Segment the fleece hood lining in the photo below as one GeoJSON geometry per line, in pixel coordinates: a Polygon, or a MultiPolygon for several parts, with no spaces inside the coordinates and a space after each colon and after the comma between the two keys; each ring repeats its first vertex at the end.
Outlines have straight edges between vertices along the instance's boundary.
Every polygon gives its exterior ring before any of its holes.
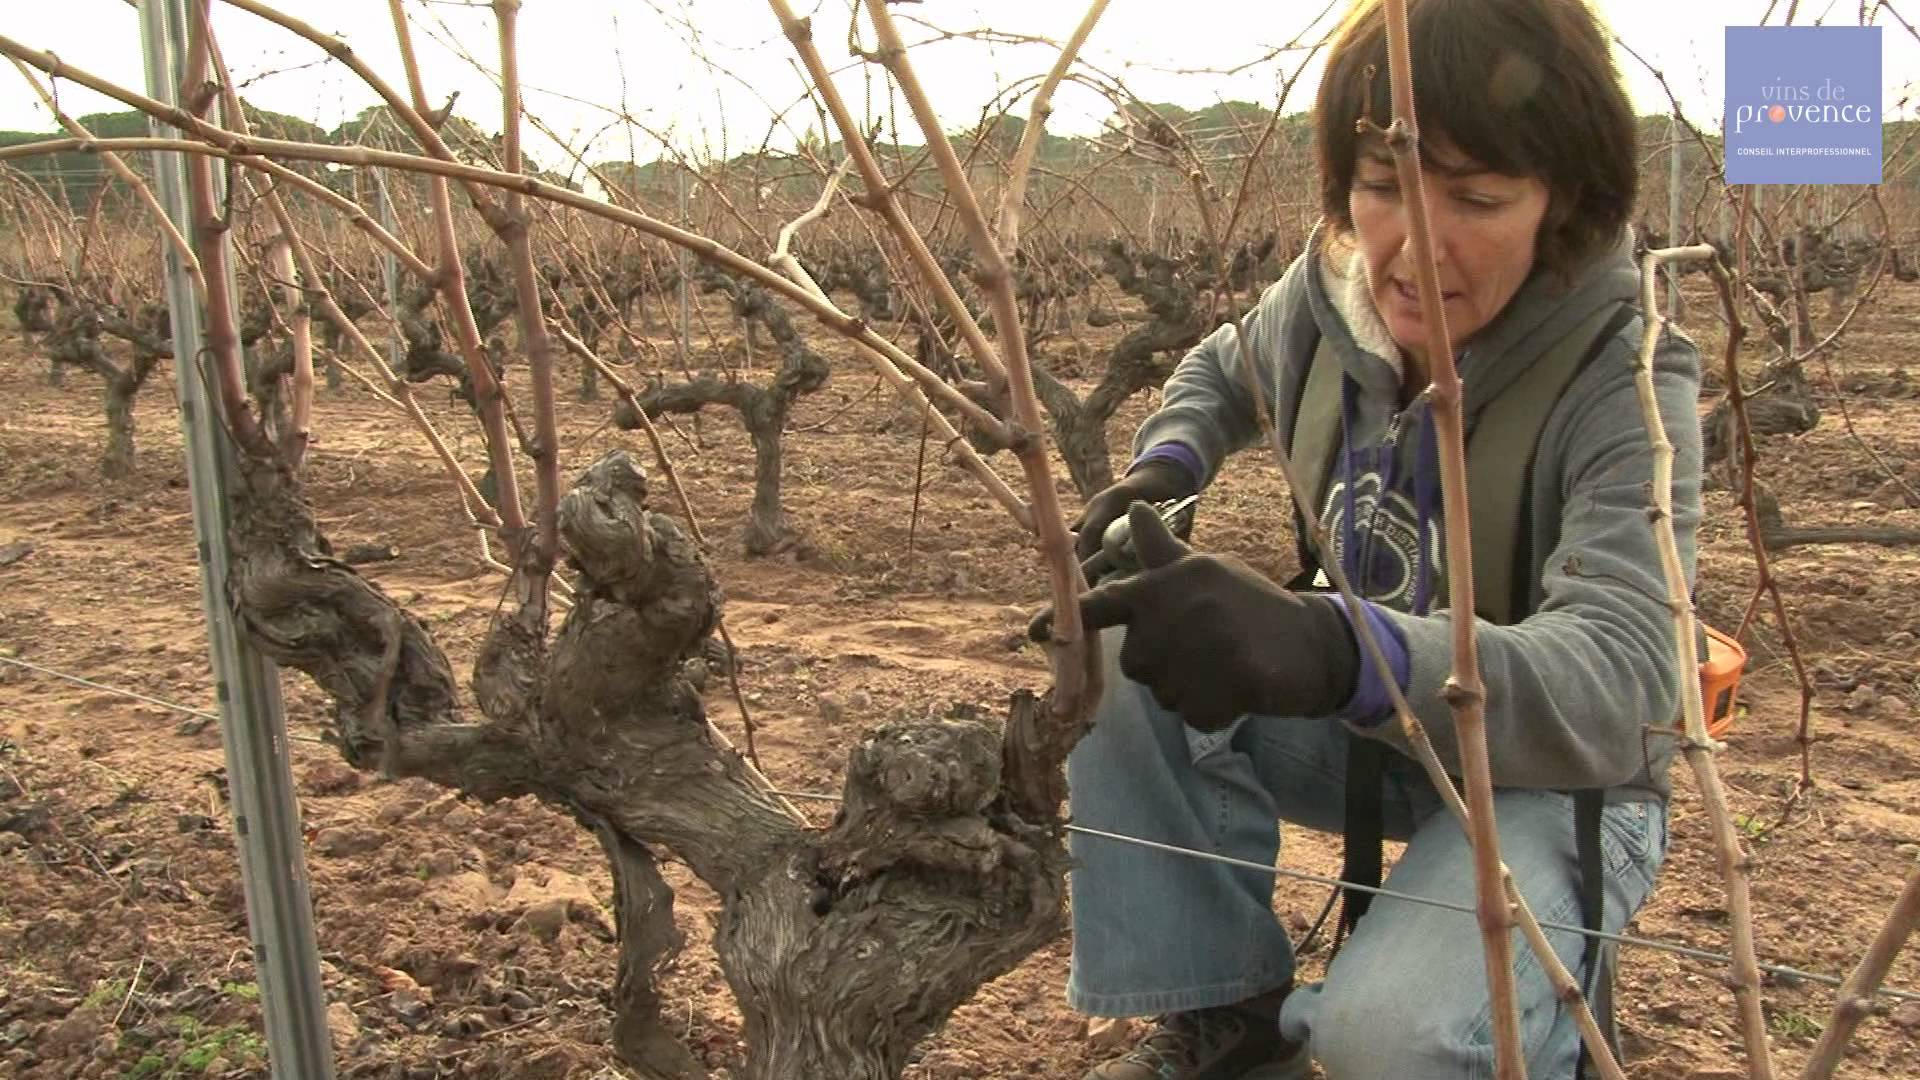
{"type": "MultiPolygon", "coordinates": [[[[1584,266],[1569,283],[1537,267],[1502,311],[1475,335],[1469,349],[1481,357],[1466,388],[1468,418],[1523,370],[1541,342],[1555,340],[1602,304],[1636,299],[1640,274],[1632,257],[1633,231],[1625,228],[1613,247],[1584,266]]],[[[1317,249],[1307,285],[1324,332],[1339,340],[1347,368],[1362,385],[1378,392],[1404,378],[1404,360],[1374,303],[1364,260],[1353,241],[1336,236],[1322,224],[1309,239],[1309,250],[1317,249]],[[1372,359],[1385,366],[1369,371],[1372,359]]]]}
{"type": "Polygon", "coordinates": [[[1334,309],[1345,322],[1356,345],[1385,361],[1393,367],[1396,376],[1404,376],[1404,363],[1400,347],[1387,328],[1374,300],[1369,273],[1361,253],[1357,248],[1350,253],[1340,287],[1329,291],[1334,309]]]}

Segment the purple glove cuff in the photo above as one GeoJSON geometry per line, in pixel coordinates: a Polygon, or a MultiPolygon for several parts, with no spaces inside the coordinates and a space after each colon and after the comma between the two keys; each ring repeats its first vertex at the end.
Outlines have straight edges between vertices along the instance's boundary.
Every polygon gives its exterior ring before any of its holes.
{"type": "MultiPolygon", "coordinates": [[[[1376,665],[1369,659],[1358,630],[1352,630],[1359,653],[1359,670],[1353,695],[1346,705],[1334,713],[1335,717],[1364,728],[1377,727],[1392,714],[1392,700],[1376,665]]],[[[1410,680],[1410,660],[1406,641],[1396,626],[1373,603],[1362,600],[1361,609],[1392,671],[1395,682],[1404,693],[1410,680]]],[[[1322,594],[1340,609],[1352,628],[1355,616],[1338,593],[1322,594]]]]}
{"type": "Polygon", "coordinates": [[[1155,446],[1144,452],[1129,465],[1127,471],[1129,475],[1145,463],[1153,461],[1167,461],[1180,465],[1190,476],[1194,490],[1198,490],[1205,476],[1205,468],[1199,454],[1187,444],[1179,442],[1166,442],[1155,446]]]}

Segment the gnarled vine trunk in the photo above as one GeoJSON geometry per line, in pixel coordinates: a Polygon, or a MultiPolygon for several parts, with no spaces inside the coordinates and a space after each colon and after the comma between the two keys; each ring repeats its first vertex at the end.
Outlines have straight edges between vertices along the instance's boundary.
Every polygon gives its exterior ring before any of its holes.
{"type": "Polygon", "coordinates": [[[109,479],[123,478],[133,473],[135,446],[135,400],[140,382],[126,374],[106,379],[104,386],[104,407],[107,426],[107,440],[101,463],[102,474],[109,479]]]}
{"type": "MultiPolygon", "coordinates": [[[[765,322],[782,354],[782,362],[769,384],[760,387],[731,374],[720,377],[709,373],[639,395],[636,403],[650,418],[665,413],[694,414],[711,405],[725,405],[735,410],[755,450],[755,485],[744,535],[745,553],[756,557],[777,551],[791,536],[782,499],[783,442],[788,418],[797,399],[826,385],[831,371],[825,359],[808,348],[789,316],[758,288],[726,281],[718,285],[732,294],[736,310],[749,326],[765,322]]],[[[614,423],[628,431],[640,426],[640,420],[624,400],[614,407],[614,423]]]]}
{"type": "Polygon", "coordinates": [[[43,340],[53,371],[69,365],[93,370],[102,380],[107,436],[100,466],[103,477],[118,479],[131,475],[134,469],[135,439],[135,404],[138,393],[162,360],[171,358],[172,348],[166,337],[164,308],[149,308],[144,314],[147,325],[142,325],[109,308],[69,297],[62,302],[57,319],[22,323],[23,329],[42,324],[49,328],[43,340]],[[124,363],[117,363],[108,355],[102,335],[118,338],[130,344],[134,355],[124,363]]]}
{"type": "MultiPolygon", "coordinates": [[[[677,521],[647,510],[647,479],[624,451],[611,452],[582,474],[561,502],[560,525],[573,558],[575,605],[549,639],[545,611],[532,601],[498,619],[481,646],[471,678],[480,717],[462,712],[451,666],[422,623],[331,553],[290,474],[278,464],[248,461],[235,494],[231,599],[250,638],[278,663],[305,671],[332,697],[340,747],[350,764],[429,779],[487,801],[532,794],[592,827],[613,863],[622,951],[615,995],[617,1052],[654,1076],[699,1076],[698,1067],[660,1024],[652,973],[677,946],[669,891],[654,869],[652,851],[671,851],[722,898],[715,948],[743,1012],[752,1080],[889,1080],[905,1069],[912,1047],[981,986],[1054,937],[1062,927],[1066,857],[1054,816],[1059,757],[1050,757],[1049,776],[1004,775],[1002,738],[986,725],[961,720],[892,724],[852,751],[842,810],[825,830],[806,829],[752,782],[740,757],[717,743],[682,669],[714,624],[720,600],[704,559],[677,521]]],[[[1030,724],[1015,723],[1013,738],[1030,737],[1030,724]]],[[[1040,715],[1029,698],[1015,716],[1040,715]]]]}
{"type": "MultiPolygon", "coordinates": [[[[1209,280],[1201,259],[1169,260],[1131,253],[1123,241],[1114,240],[1104,252],[1105,266],[1123,290],[1142,300],[1149,317],[1113,346],[1097,384],[1083,398],[1036,362],[1034,366],[1035,387],[1052,426],[1055,442],[1078,493],[1087,498],[1114,482],[1106,425],[1131,396],[1167,380],[1179,358],[1201,340],[1209,325],[1202,295],[1209,280]]],[[[968,387],[975,398],[992,409],[983,385],[968,387]]],[[[1235,264],[1234,270],[1241,278],[1252,273],[1254,266],[1235,264]]]]}

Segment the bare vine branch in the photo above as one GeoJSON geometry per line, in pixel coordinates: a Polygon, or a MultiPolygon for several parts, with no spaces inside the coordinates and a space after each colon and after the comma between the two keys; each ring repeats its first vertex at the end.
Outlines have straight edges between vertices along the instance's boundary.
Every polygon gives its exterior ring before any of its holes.
{"type": "Polygon", "coordinates": [[[1029,120],[1022,132],[1022,138],[1009,169],[998,218],[1000,249],[1004,256],[1011,257],[1019,246],[1020,227],[1027,182],[1043,136],[1045,123],[1051,114],[1053,94],[1107,6],[1108,0],[1093,0],[1068,42],[1060,51],[1055,63],[1035,93],[1029,120]]]}
{"type": "MultiPolygon", "coordinates": [[[[1651,361],[1664,323],[1655,295],[1658,264],[1684,259],[1715,260],[1712,269],[1730,327],[1739,322],[1727,274],[1709,245],[1649,252],[1644,256],[1641,303],[1646,325],[1635,375],[1643,416],[1654,453],[1651,518],[1668,591],[1667,602],[1673,616],[1676,669],[1679,673],[1684,734],[1680,747],[1695,775],[1715,839],[1717,857],[1726,888],[1734,959],[1731,980],[1746,1046],[1748,1071],[1752,1080],[1771,1080],[1773,1070],[1766,1022],[1762,1009],[1748,885],[1748,856],[1742,850],[1713,757],[1716,748],[1707,731],[1696,647],[1698,629],[1689,586],[1673,530],[1672,487],[1673,450],[1655,399],[1651,361]]],[[[1730,334],[1729,353],[1738,346],[1739,335],[1730,334]]]]}
{"type": "Polygon", "coordinates": [[[1526,1075],[1512,967],[1511,919],[1502,879],[1484,716],[1485,696],[1478,657],[1461,383],[1454,361],[1435,265],[1420,163],[1405,0],[1385,0],[1393,118],[1385,137],[1396,167],[1414,249],[1412,258],[1428,341],[1432,410],[1439,445],[1447,569],[1453,636],[1452,673],[1443,691],[1453,711],[1468,805],[1477,901],[1492,1011],[1497,1075],[1502,1080],[1518,1080],[1526,1075]]]}
{"type": "MultiPolygon", "coordinates": [[[[104,152],[102,158],[113,173],[127,184],[147,210],[183,263],[193,282],[196,294],[205,297],[205,283],[200,264],[193,247],[165,211],[147,183],[115,153],[104,152]]],[[[91,140],[93,136],[86,128],[60,108],[56,100],[18,57],[10,57],[11,62],[64,129],[79,138],[91,140]]]]}
{"type": "Polygon", "coordinates": [[[1884,924],[1836,996],[1834,1010],[1800,1076],[1800,1080],[1824,1080],[1834,1072],[1856,1028],[1872,1007],[1872,998],[1890,970],[1893,961],[1920,920],[1920,863],[1909,871],[1905,884],[1884,924]]]}
{"type": "MultiPolygon", "coordinates": [[[[991,364],[984,353],[977,357],[991,384],[996,374],[1001,379],[1017,430],[1013,448],[1025,472],[1040,547],[1048,569],[1056,616],[1052,715],[1063,730],[1078,730],[1096,702],[1100,688],[1098,643],[1083,632],[1076,597],[1085,586],[1039,434],[1045,430],[1008,262],[997,245],[961,165],[918,78],[905,59],[905,47],[884,0],[868,0],[867,9],[880,46],[880,56],[901,89],[927,141],[974,252],[977,282],[990,298],[1002,352],[991,364]]],[[[773,0],[777,7],[786,7],[785,0],[773,0]]]]}

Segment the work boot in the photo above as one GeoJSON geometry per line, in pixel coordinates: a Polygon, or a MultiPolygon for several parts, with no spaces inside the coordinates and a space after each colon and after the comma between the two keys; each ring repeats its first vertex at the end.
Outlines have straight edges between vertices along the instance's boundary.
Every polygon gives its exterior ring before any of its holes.
{"type": "Polygon", "coordinates": [[[1083,1080],[1298,1080],[1310,1074],[1310,1059],[1303,1046],[1283,1040],[1278,1031],[1277,1002],[1268,1003],[1274,994],[1251,1002],[1166,1015],[1127,1053],[1098,1065],[1085,1074],[1083,1080]]]}

